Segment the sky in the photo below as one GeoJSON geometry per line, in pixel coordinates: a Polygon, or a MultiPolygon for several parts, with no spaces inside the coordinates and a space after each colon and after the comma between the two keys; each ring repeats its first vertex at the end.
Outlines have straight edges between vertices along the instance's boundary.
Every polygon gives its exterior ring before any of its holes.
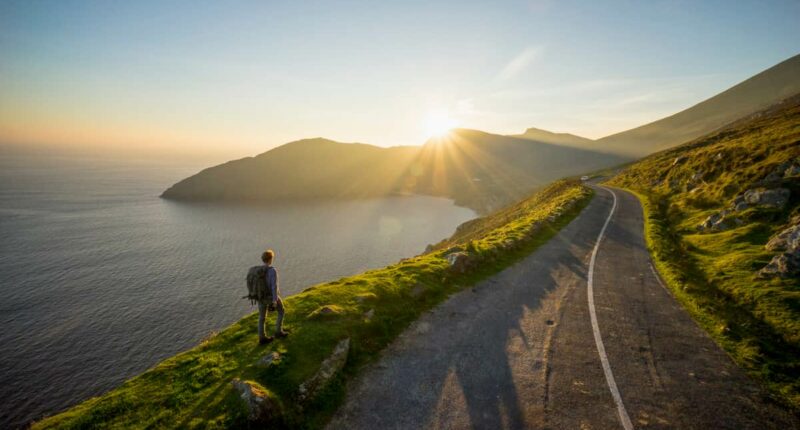
{"type": "Polygon", "coordinates": [[[198,154],[225,159],[255,154],[294,140],[319,136],[345,142],[362,142],[383,146],[423,144],[437,126],[456,126],[503,134],[522,133],[528,126],[598,138],[650,122],[688,107],[800,52],[800,1],[435,1],[192,1],[4,1],[0,3],[0,143],[32,148],[72,148],[171,155],[198,154]]]}

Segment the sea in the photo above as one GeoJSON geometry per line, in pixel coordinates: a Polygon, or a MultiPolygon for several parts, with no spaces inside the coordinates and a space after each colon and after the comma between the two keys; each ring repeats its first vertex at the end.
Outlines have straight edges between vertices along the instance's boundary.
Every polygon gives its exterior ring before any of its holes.
{"type": "Polygon", "coordinates": [[[105,392],[178,352],[191,348],[204,338],[255,310],[244,298],[246,269],[259,263],[262,250],[275,249],[283,296],[292,295],[312,285],[384,266],[423,251],[426,245],[450,236],[458,225],[477,216],[473,211],[453,204],[450,200],[425,196],[390,197],[371,200],[260,204],[256,205],[176,202],[158,198],[169,185],[204,168],[203,164],[88,157],[0,154],[0,400],[0,428],[17,428],[105,392]]]}

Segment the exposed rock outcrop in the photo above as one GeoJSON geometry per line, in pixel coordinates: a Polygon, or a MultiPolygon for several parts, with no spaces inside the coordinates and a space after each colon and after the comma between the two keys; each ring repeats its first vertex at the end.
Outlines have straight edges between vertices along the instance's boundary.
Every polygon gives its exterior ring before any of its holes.
{"type": "Polygon", "coordinates": [[[796,277],[800,275],[800,252],[791,253],[787,252],[775,256],[768,265],[761,269],[758,273],[759,276],[763,278],[779,277],[783,278],[796,277]]]}
{"type": "Polygon", "coordinates": [[[318,371],[309,379],[300,385],[298,390],[300,401],[306,401],[315,397],[344,366],[346,362],[350,347],[350,339],[346,338],[338,343],[335,347],[331,355],[323,361],[318,371]]]}
{"type": "Polygon", "coordinates": [[[277,365],[280,361],[281,356],[278,352],[274,351],[267,354],[260,359],[258,363],[260,366],[267,367],[274,365],[277,365]]]}
{"type": "Polygon", "coordinates": [[[446,258],[450,267],[452,271],[459,274],[464,273],[470,269],[473,265],[472,261],[469,255],[465,252],[454,252],[456,253],[447,254],[446,258]]]}
{"type": "Polygon", "coordinates": [[[267,390],[256,383],[251,381],[244,381],[236,378],[231,381],[234,388],[247,409],[248,413],[248,420],[253,423],[267,424],[275,421],[280,414],[280,409],[278,404],[270,395],[267,390]]]}
{"type": "Polygon", "coordinates": [[[800,247],[800,217],[796,217],[793,225],[791,225],[772,237],[766,245],[766,250],[776,251],[780,250],[789,251],[797,251],[800,247]]]}
{"type": "Polygon", "coordinates": [[[698,230],[703,231],[714,231],[712,232],[724,231],[740,225],[744,222],[738,218],[732,217],[730,216],[732,211],[725,209],[718,213],[713,214],[708,217],[698,226],[698,230]]]}
{"type": "Polygon", "coordinates": [[[773,257],[769,264],[768,264],[758,272],[759,276],[764,278],[775,277],[787,278],[800,276],[800,216],[796,216],[791,220],[790,225],[772,237],[765,246],[766,250],[783,252],[773,257]]]}
{"type": "Polygon", "coordinates": [[[763,206],[780,209],[784,207],[788,201],[791,194],[789,189],[783,188],[768,189],[759,188],[747,190],[743,195],[744,202],[750,205],[763,206]]]}

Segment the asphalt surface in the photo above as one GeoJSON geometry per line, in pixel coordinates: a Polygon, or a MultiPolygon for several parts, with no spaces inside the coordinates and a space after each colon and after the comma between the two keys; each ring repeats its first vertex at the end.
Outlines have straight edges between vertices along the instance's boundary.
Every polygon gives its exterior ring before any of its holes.
{"type": "Polygon", "coordinates": [[[583,212],[552,240],[521,261],[471,289],[459,293],[419,319],[350,384],[345,402],[328,425],[333,429],[482,429],[521,428],[605,429],[632,428],[725,429],[800,429],[797,418],[772,402],[693,321],[668,292],[651,266],[644,239],[642,211],[637,199],[626,191],[597,188],[596,196],[583,212]],[[589,288],[590,262],[601,230],[604,235],[597,248],[589,288]],[[591,292],[596,323],[593,327],[589,296],[591,292]]]}

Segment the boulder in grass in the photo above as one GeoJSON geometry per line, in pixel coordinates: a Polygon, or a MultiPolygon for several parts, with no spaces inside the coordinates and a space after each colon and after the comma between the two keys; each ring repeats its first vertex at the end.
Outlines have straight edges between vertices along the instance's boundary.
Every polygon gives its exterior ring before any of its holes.
{"type": "Polygon", "coordinates": [[[471,268],[472,264],[469,254],[462,252],[455,252],[457,253],[448,254],[446,257],[451,270],[456,273],[464,273],[471,268]]]}
{"type": "Polygon", "coordinates": [[[762,278],[772,278],[776,277],[783,278],[793,278],[800,277],[800,249],[799,251],[782,253],[777,255],[763,268],[758,272],[758,276],[762,278]]]}
{"type": "Polygon", "coordinates": [[[273,365],[277,365],[280,361],[281,356],[279,352],[273,351],[264,356],[259,360],[258,365],[265,367],[269,367],[273,365]]]}
{"type": "Polygon", "coordinates": [[[733,218],[729,217],[730,211],[726,209],[718,213],[713,214],[708,217],[698,226],[698,230],[703,231],[713,231],[715,232],[724,231],[742,224],[741,220],[737,218],[733,218]]]}
{"type": "Polygon", "coordinates": [[[785,178],[800,176],[800,164],[794,164],[785,170],[784,175],[785,178]]]}
{"type": "Polygon", "coordinates": [[[251,423],[266,424],[275,422],[280,415],[280,409],[278,404],[275,400],[265,388],[254,382],[250,381],[244,381],[238,378],[234,378],[231,382],[239,397],[245,406],[248,412],[247,418],[251,423]]]}
{"type": "Polygon", "coordinates": [[[765,246],[767,250],[774,251],[782,251],[795,252],[800,250],[800,223],[788,227],[772,237],[765,246]]]}
{"type": "Polygon", "coordinates": [[[740,212],[745,210],[750,206],[745,200],[743,195],[739,195],[734,198],[734,199],[730,205],[730,209],[736,212],[740,212]]]}
{"type": "Polygon", "coordinates": [[[745,202],[751,205],[765,206],[780,209],[784,207],[787,203],[791,194],[790,190],[785,188],[776,188],[774,189],[752,189],[745,192],[743,196],[745,202]]]}
{"type": "Polygon", "coordinates": [[[310,378],[300,385],[298,392],[300,401],[303,402],[313,399],[344,366],[346,363],[350,347],[350,339],[346,338],[338,343],[335,347],[331,355],[323,361],[318,371],[310,378]]]}

